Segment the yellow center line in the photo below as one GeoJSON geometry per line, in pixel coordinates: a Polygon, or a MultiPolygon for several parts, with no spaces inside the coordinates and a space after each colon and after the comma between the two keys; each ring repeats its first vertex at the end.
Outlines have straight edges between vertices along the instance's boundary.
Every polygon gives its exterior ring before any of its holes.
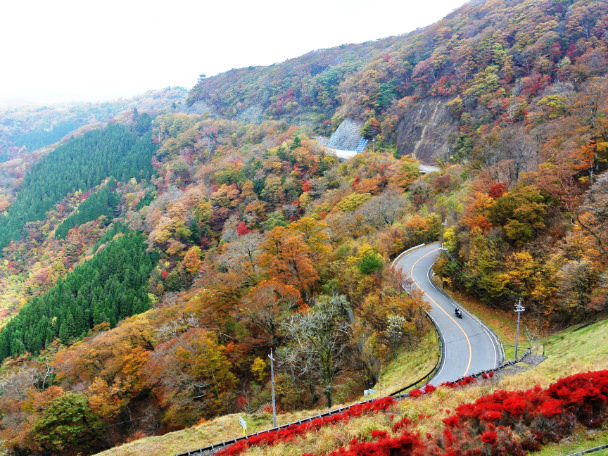
{"type": "Polygon", "coordinates": [[[426,297],[430,300],[447,316],[453,321],[456,326],[460,329],[464,336],[467,342],[469,351],[469,358],[463,377],[467,375],[472,361],[472,348],[470,340],[468,336],[464,330],[458,322],[441,306],[427,293],[426,293],[414,278],[414,268],[417,264],[421,260],[431,254],[440,249],[438,248],[431,251],[424,255],[414,262],[411,268],[410,272],[410,276],[415,285],[423,292],[426,297]]]}

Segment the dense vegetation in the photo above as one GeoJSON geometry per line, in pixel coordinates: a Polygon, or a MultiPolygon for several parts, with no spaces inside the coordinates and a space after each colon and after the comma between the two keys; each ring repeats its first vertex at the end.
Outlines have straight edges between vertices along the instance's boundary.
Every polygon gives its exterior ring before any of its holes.
{"type": "Polygon", "coordinates": [[[120,199],[116,191],[117,183],[115,179],[111,178],[105,185],[95,192],[89,195],[84,195],[88,197],[81,203],[76,212],[71,215],[60,224],[55,231],[55,237],[59,239],[66,237],[70,229],[78,225],[97,219],[104,215],[109,221],[113,218],[120,199]]]}
{"type": "MultiPolygon", "coordinates": [[[[162,255],[145,288],[160,307],[137,318],[118,323],[126,314],[105,315],[109,325],[117,323],[116,329],[94,334],[67,348],[41,343],[43,359],[49,356],[54,386],[67,394],[76,384],[85,389],[92,413],[106,424],[149,415],[141,432],[152,432],[148,426],[171,430],[234,409],[254,410],[264,406],[269,395],[267,353],[271,347],[278,351],[280,392],[277,401],[284,410],[341,400],[375,383],[382,365],[390,361],[402,346],[414,346],[428,328],[419,298],[406,296],[384,262],[401,248],[437,237],[441,219],[433,215],[403,219],[411,202],[406,189],[418,176],[418,163],[407,157],[397,159],[390,154],[364,155],[342,166],[304,131],[274,122],[255,126],[172,113],[156,119],[155,135],[164,139],[153,160],[158,197],[145,207],[147,192],[134,181],[115,189],[122,195],[117,212],[125,225],[146,230],[147,242],[162,255]],[[92,398],[118,394],[110,407],[92,398]],[[392,224],[402,220],[405,231],[393,230],[392,224]]],[[[4,252],[12,271],[21,271],[28,287],[57,285],[26,304],[20,315],[31,315],[28,306],[54,295],[62,276],[57,260],[70,264],[78,258],[73,252],[98,251],[97,246],[121,231],[119,223],[107,229],[101,219],[74,226],[65,239],[40,239],[36,231],[45,225],[33,225],[27,252],[9,247],[4,252]],[[55,261],[42,282],[42,271],[32,274],[26,266],[46,257],[55,261]]],[[[74,194],[48,212],[47,229],[52,229],[85,203],[74,194]]],[[[17,428],[9,425],[4,435],[17,448],[40,451],[41,444],[24,437],[37,431],[19,420],[23,434],[12,434],[17,428]]],[[[114,444],[126,438],[123,431],[110,427],[98,444],[114,444]]],[[[58,336],[58,342],[72,343],[89,329],[79,328],[58,336]]],[[[10,354],[17,355],[22,350],[36,351],[36,347],[13,346],[9,339],[10,354]]],[[[44,387],[30,392],[50,407],[44,387]]],[[[14,336],[21,317],[17,315],[6,328],[14,336]]],[[[20,407],[26,403],[11,400],[0,407],[20,407]]],[[[20,357],[14,363],[44,367],[20,357]]],[[[111,268],[121,261],[102,259],[111,268]]],[[[63,269],[67,282],[80,268],[71,273],[63,269]]],[[[26,373],[17,367],[11,372],[18,377],[26,373]]],[[[72,448],[85,449],[85,444],[72,442],[72,448]]],[[[111,244],[83,266],[103,255],[111,244]]]]}
{"type": "MultiPolygon", "coordinates": [[[[114,117],[123,122],[131,117],[134,109],[145,114],[176,111],[183,107],[187,90],[180,87],[169,87],[161,90],[150,91],[130,99],[121,99],[112,102],[41,106],[0,107],[0,216],[14,200],[29,169],[49,152],[53,146],[37,150],[30,150],[14,143],[15,138],[35,136],[56,130],[62,125],[82,125],[73,135],[78,136],[94,128],[101,128],[114,117]]],[[[52,137],[55,141],[61,138],[52,137]]]]}
{"type": "Polygon", "coordinates": [[[181,105],[187,94],[187,90],[182,87],[169,87],[161,90],[152,90],[130,99],[121,99],[109,102],[38,106],[0,107],[0,150],[7,153],[10,158],[27,155],[24,146],[31,152],[38,148],[58,141],[63,136],[79,126],[94,125],[99,125],[136,108],[143,112],[150,111],[174,110],[181,105]]]}
{"type": "Polygon", "coordinates": [[[34,165],[24,179],[22,187],[16,199],[4,216],[0,216],[0,248],[4,248],[13,239],[18,239],[25,235],[24,229],[26,222],[42,220],[46,212],[70,192],[86,191],[99,184],[107,177],[114,176],[122,182],[132,177],[149,179],[152,174],[151,158],[156,147],[149,138],[139,137],[121,125],[113,125],[101,130],[94,130],[59,147],[42,161],[34,165]]]}
{"type": "Polygon", "coordinates": [[[316,52],[272,66],[237,70],[200,80],[190,93],[189,104],[201,99],[224,115],[233,116],[259,108],[265,118],[303,118],[311,122],[319,132],[326,132],[331,120],[334,129],[345,116],[363,120],[377,138],[377,142],[409,153],[415,149],[399,134],[429,99],[437,100],[449,110],[457,127],[455,136],[447,139],[450,147],[449,161],[478,160],[481,165],[495,164],[498,157],[514,159],[514,166],[521,169],[529,157],[522,156],[515,146],[503,147],[503,154],[489,153],[485,138],[492,132],[513,137],[518,128],[530,122],[529,127],[560,116],[573,106],[569,100],[595,77],[606,76],[606,12],[608,4],[605,0],[520,1],[489,0],[482,2],[471,2],[437,23],[419,32],[366,44],[316,52]]]}
{"type": "Polygon", "coordinates": [[[402,249],[437,239],[446,218],[445,241],[449,255],[436,266],[444,285],[473,293],[494,306],[509,307],[522,296],[535,334],[578,321],[595,320],[608,309],[607,245],[608,85],[608,2],[583,0],[543,1],[490,0],[467,5],[437,24],[407,36],[313,53],[277,66],[236,70],[200,81],[190,94],[190,103],[205,101],[219,118],[167,111],[148,114],[132,111],[107,129],[92,131],[55,149],[30,169],[3,176],[17,196],[0,201],[0,247],[0,297],[13,308],[23,308],[2,333],[8,375],[0,381],[0,436],[17,452],[43,454],[92,452],[132,437],[170,431],[228,412],[265,410],[270,398],[268,351],[276,352],[277,405],[285,411],[332,404],[353,398],[376,383],[380,370],[402,350],[415,346],[428,328],[419,295],[406,296],[388,264],[402,249]],[[102,282],[91,269],[84,278],[79,271],[102,263],[117,272],[128,259],[118,256],[101,261],[128,230],[142,232],[136,257],[143,255],[144,242],[161,257],[142,269],[136,284],[125,283],[133,296],[123,307],[75,305],[91,279],[117,290],[125,281],[102,282]],[[400,132],[430,102],[449,112],[450,153],[437,159],[441,170],[421,177],[417,160],[403,154],[400,132]],[[320,132],[327,135],[346,116],[364,121],[363,133],[376,138],[375,148],[341,164],[313,138],[320,132]],[[100,422],[100,433],[45,436],[62,410],[74,404],[74,422],[100,422]],[[62,322],[43,331],[42,316],[29,309],[51,298],[59,303],[67,282],[75,286],[62,322]],[[152,309],[134,317],[124,318],[145,308],[149,298],[152,309]],[[111,175],[119,182],[96,189],[111,175]],[[151,139],[138,136],[151,128],[151,139]]]}
{"type": "Polygon", "coordinates": [[[223,116],[231,118],[240,115],[253,120],[279,118],[311,120],[318,126],[324,126],[327,133],[333,112],[341,105],[339,93],[340,86],[343,81],[365,67],[372,57],[387,51],[398,40],[394,37],[356,45],[348,45],[311,52],[303,56],[267,67],[252,67],[234,70],[209,78],[201,78],[198,83],[190,92],[187,100],[190,105],[201,100],[211,105],[213,109],[223,116]]]}
{"type": "MultiPolygon", "coordinates": [[[[333,126],[347,115],[366,122],[363,130],[375,136],[380,147],[414,150],[401,130],[432,98],[449,111],[456,134],[447,140],[450,152],[440,160],[465,163],[474,179],[462,219],[452,212],[449,222],[458,225],[448,232],[451,260],[438,266],[446,284],[468,290],[491,304],[510,306],[520,297],[527,302],[536,320],[536,331],[567,322],[584,320],[607,308],[605,181],[597,175],[608,168],[608,84],[607,1],[512,1],[494,0],[471,3],[420,33],[385,41],[386,50],[376,52],[361,68],[337,82],[340,103],[333,112],[333,126]]],[[[279,87],[293,94],[292,104],[300,112],[316,112],[317,106],[313,98],[301,95],[308,84],[281,86],[292,79],[275,77],[279,70],[275,66],[250,70],[233,93],[235,113],[260,103],[249,95],[249,82],[261,80],[271,88],[279,87]]],[[[199,81],[189,100],[201,99],[216,106],[213,89],[233,77],[231,73],[199,81]]],[[[296,71],[311,57],[305,56],[281,67],[282,72],[296,71]]],[[[444,184],[449,187],[451,178],[446,175],[444,184]]],[[[278,115],[267,109],[265,115],[278,115]]]]}
{"type": "Polygon", "coordinates": [[[54,126],[50,129],[47,128],[30,131],[11,138],[12,141],[19,147],[25,147],[27,150],[32,151],[56,142],[63,138],[67,134],[75,130],[79,127],[79,124],[73,121],[67,121],[54,126]]]}
{"type": "Polygon", "coordinates": [[[158,258],[155,254],[149,254],[145,252],[144,238],[142,234],[130,234],[120,237],[112,242],[90,260],[77,267],[65,279],[59,280],[56,285],[39,298],[34,298],[0,331],[0,358],[20,355],[26,352],[37,354],[57,338],[66,344],[83,337],[94,327],[107,321],[112,328],[119,321],[131,315],[143,312],[149,308],[149,298],[145,291],[148,278],[158,258]]]}

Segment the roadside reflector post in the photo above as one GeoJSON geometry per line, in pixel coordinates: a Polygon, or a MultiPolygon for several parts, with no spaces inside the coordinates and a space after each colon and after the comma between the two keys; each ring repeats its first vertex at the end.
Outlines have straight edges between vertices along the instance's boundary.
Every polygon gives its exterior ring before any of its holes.
{"type": "Polygon", "coordinates": [[[247,424],[245,420],[241,417],[239,415],[239,424],[242,426],[243,430],[243,435],[246,436],[247,434],[247,424]]]}
{"type": "Polygon", "coordinates": [[[517,321],[516,340],[515,345],[515,354],[514,361],[517,361],[518,357],[517,358],[518,352],[518,345],[520,326],[520,319],[521,313],[525,311],[525,307],[522,306],[521,302],[521,298],[520,296],[518,303],[515,307],[515,312],[516,312],[518,316],[517,321]]]}
{"type": "Polygon", "coordinates": [[[271,353],[267,356],[270,358],[271,362],[271,381],[272,399],[272,403],[273,423],[273,427],[276,428],[277,426],[276,416],[275,397],[275,391],[274,370],[274,359],[272,351],[272,347],[271,349],[271,353]]]}

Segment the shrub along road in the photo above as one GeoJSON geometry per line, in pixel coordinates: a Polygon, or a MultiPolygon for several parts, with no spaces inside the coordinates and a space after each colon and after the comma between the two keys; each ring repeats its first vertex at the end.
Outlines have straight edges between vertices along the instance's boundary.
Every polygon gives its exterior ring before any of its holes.
{"type": "MultiPolygon", "coordinates": [[[[429,277],[431,269],[439,254],[439,243],[434,243],[404,252],[393,262],[393,267],[402,271],[413,282],[404,284],[404,288],[414,287],[423,291],[425,298],[432,307],[430,314],[440,333],[444,349],[441,366],[429,383],[436,386],[444,382],[451,382],[484,371],[496,368],[503,362],[501,343],[488,327],[465,311],[462,319],[454,318],[454,309],[458,304],[434,286],[429,277]]],[[[273,441],[281,434],[306,430],[326,422],[336,422],[362,408],[391,404],[393,399],[388,397],[366,404],[357,404],[332,411],[318,417],[287,424],[246,438],[239,438],[180,454],[174,456],[214,454],[218,451],[222,454],[238,454],[258,441],[268,442],[273,441]],[[295,426],[291,432],[285,429],[295,426]]]]}
{"type": "Polygon", "coordinates": [[[462,319],[457,318],[454,313],[454,309],[461,306],[437,288],[430,278],[432,267],[439,255],[440,247],[439,243],[432,243],[406,252],[397,258],[393,264],[394,268],[402,271],[405,277],[411,279],[411,284],[407,279],[404,288],[420,289],[424,294],[424,299],[431,305],[430,315],[435,322],[444,344],[444,354],[442,364],[437,373],[429,383],[437,385],[447,381],[454,381],[462,377],[498,367],[503,360],[502,350],[499,340],[489,328],[479,320],[464,310],[462,319]]]}

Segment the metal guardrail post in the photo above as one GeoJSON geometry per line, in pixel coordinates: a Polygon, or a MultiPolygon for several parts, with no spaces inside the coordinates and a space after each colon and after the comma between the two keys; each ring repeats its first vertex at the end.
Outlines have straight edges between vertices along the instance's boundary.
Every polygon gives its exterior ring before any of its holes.
{"type": "MultiPolygon", "coordinates": [[[[421,383],[429,378],[434,373],[444,360],[445,345],[442,334],[439,331],[436,324],[428,312],[426,316],[430,319],[438,334],[441,353],[440,358],[435,365],[425,376],[413,383],[399,390],[388,395],[388,396],[398,398],[407,397],[407,393],[401,396],[400,393],[421,383]]],[[[316,416],[311,416],[303,420],[289,423],[273,428],[262,431],[258,431],[255,435],[257,435],[278,430],[294,425],[300,424],[304,421],[312,422],[315,419],[340,413],[354,406],[374,401],[376,399],[369,399],[369,400],[358,402],[349,406],[345,406],[316,416]]],[[[184,453],[175,454],[175,456],[189,456],[195,454],[214,454],[214,450],[221,444],[213,444],[206,447],[184,453]]],[[[532,352],[529,348],[519,360],[503,362],[497,368],[477,373],[470,376],[476,378],[486,373],[497,371],[507,366],[517,363],[526,356],[532,352]]],[[[395,263],[403,254],[419,248],[426,244],[421,244],[405,251],[396,258],[391,265],[393,268],[395,263]]],[[[241,437],[228,441],[233,444],[248,437],[241,437]]],[[[500,343],[500,340],[491,329],[488,328],[495,337],[500,343]]],[[[222,448],[226,448],[226,441],[221,442],[222,448]]],[[[444,291],[436,287],[441,292],[445,294],[444,291]]],[[[462,380],[462,378],[455,381],[462,380]]]]}

